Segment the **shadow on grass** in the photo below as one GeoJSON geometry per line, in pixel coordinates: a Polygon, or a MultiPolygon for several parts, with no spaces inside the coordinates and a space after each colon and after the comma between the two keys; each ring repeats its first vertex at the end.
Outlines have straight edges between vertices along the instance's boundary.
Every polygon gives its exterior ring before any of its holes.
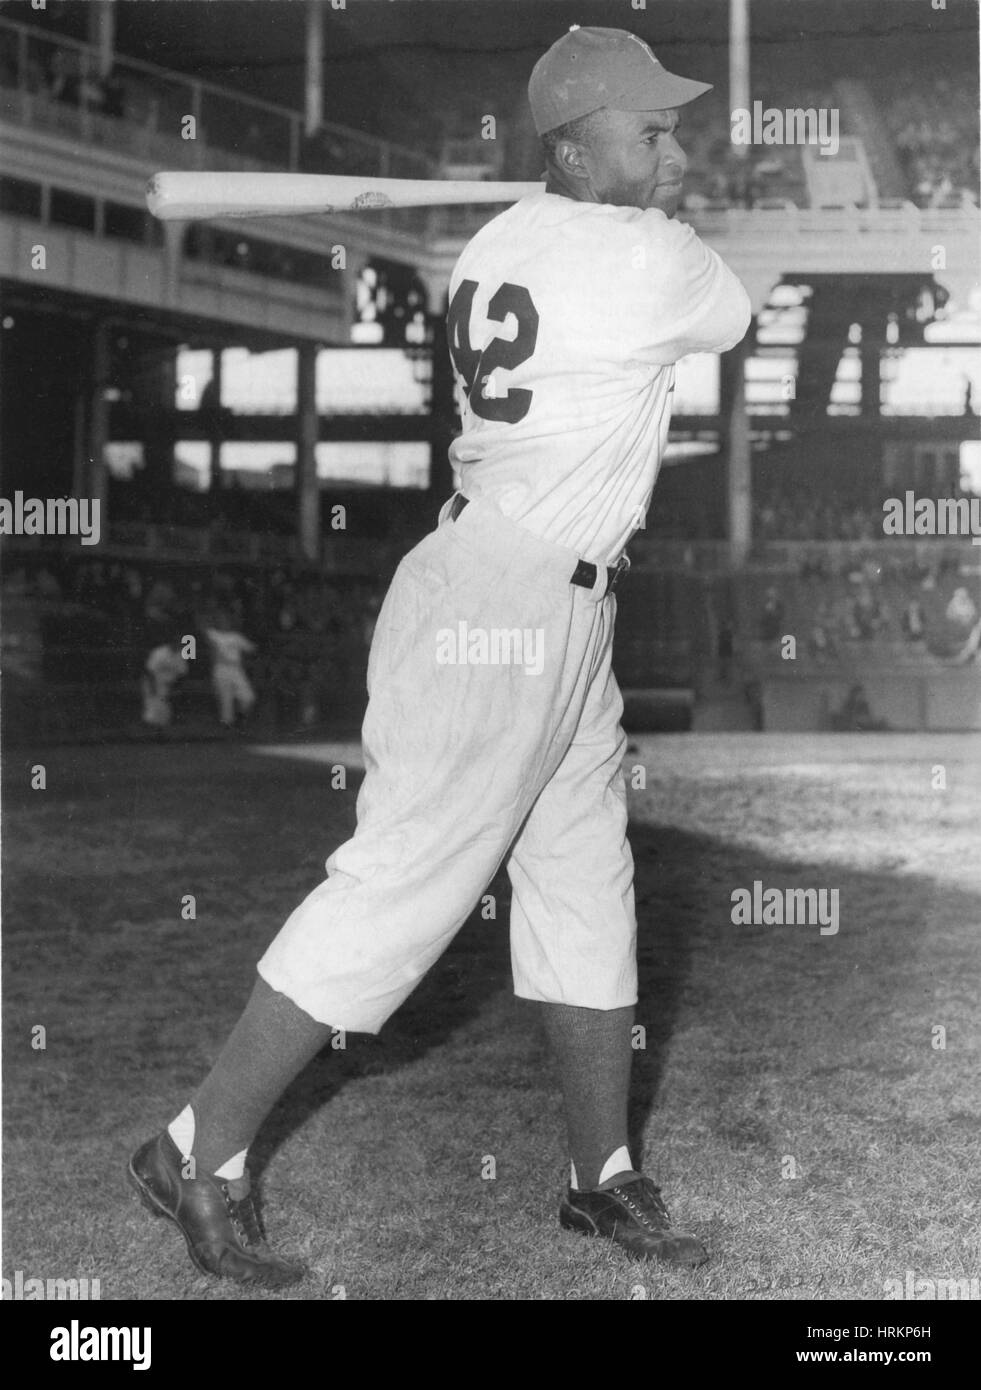
{"type": "MultiPolygon", "coordinates": [[[[512,986],[507,922],[510,905],[510,884],[503,869],[488,888],[497,902],[497,921],[487,922],[475,909],[443,956],[376,1038],[360,1035],[342,1050],[327,1046],[284,1093],[250,1151],[250,1166],[258,1176],[278,1149],[311,1113],[359,1077],[398,1070],[446,1044],[456,1031],[478,1016],[489,999],[512,986]]],[[[636,865],[635,889],[640,927],[638,1020],[646,1030],[645,1047],[635,1053],[630,1106],[631,1149],[638,1157],[643,1152],[643,1133],[655,1103],[679,1005],[685,993],[690,966],[692,918],[717,916],[717,905],[710,902],[708,869],[719,854],[718,844],[670,829],[633,825],[630,834],[636,865]]],[[[545,1044],[537,1009],[528,1009],[545,1044]]]]}
{"type": "MultiPolygon", "coordinates": [[[[709,1102],[710,1128],[732,1148],[765,1146],[771,1138],[756,1117],[742,1115],[734,1099],[747,1082],[774,1068],[760,1059],[752,1041],[753,1028],[764,1027],[791,1056],[803,1011],[787,1004],[801,988],[824,998],[833,1012],[837,992],[856,989],[856,972],[878,969],[878,978],[860,977],[874,993],[876,1011],[886,1014],[906,991],[929,937],[929,926],[978,916],[978,899],[929,879],[853,870],[839,865],[752,856],[744,847],[668,827],[633,823],[629,833],[634,855],[638,928],[639,1001],[636,1020],[644,1029],[643,1043],[634,1053],[629,1120],[633,1160],[641,1166],[649,1139],[660,1137],[656,1120],[658,1100],[679,1022],[709,1028],[722,1054],[706,1060],[707,1078],[697,1103],[709,1102]],[[730,919],[732,889],[751,888],[755,879],[772,888],[839,888],[842,914],[838,935],[822,935],[818,926],[735,926],[730,919]],[[698,973],[733,982],[731,993],[691,982],[697,953],[709,956],[709,966],[698,973]]],[[[360,1076],[394,1072],[444,1045],[511,982],[507,926],[510,890],[503,871],[489,888],[497,898],[498,920],[486,923],[474,912],[445,954],[377,1038],[358,1037],[346,1052],[326,1048],[289,1089],[262,1130],[251,1155],[257,1172],[312,1111],[360,1076]]],[[[814,1063],[849,1057],[849,1039],[834,1035],[814,1063]]],[[[545,1046],[537,1009],[526,1015],[545,1046]]],[[[854,1049],[861,1045],[861,1029],[855,1028],[854,1049]]]]}

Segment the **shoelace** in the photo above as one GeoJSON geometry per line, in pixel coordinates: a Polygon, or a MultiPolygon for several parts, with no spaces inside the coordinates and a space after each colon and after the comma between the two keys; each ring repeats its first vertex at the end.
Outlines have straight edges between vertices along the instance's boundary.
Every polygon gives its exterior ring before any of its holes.
{"type": "Polygon", "coordinates": [[[669,1216],[660,1194],[661,1189],[648,1178],[642,1178],[627,1185],[615,1187],[608,1190],[622,1200],[643,1227],[654,1233],[660,1233],[669,1227],[669,1216]],[[634,1198],[634,1193],[642,1194],[639,1201],[634,1198]]]}
{"type": "Polygon", "coordinates": [[[259,1227],[254,1205],[251,1194],[237,1201],[230,1195],[227,1185],[223,1183],[221,1189],[230,1220],[241,1236],[247,1248],[263,1247],[264,1243],[259,1227]]]}

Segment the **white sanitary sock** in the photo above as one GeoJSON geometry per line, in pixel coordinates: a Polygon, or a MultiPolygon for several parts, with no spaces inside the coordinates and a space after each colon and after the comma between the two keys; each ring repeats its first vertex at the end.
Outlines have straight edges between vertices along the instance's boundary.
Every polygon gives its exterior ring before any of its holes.
{"type": "Polygon", "coordinates": [[[189,1104],[168,1126],[168,1133],[184,1159],[187,1159],[192,1153],[195,1134],[195,1121],[192,1108],[189,1104]]]}
{"type": "Polygon", "coordinates": [[[598,1186],[619,1173],[633,1170],[630,1154],[626,1146],[622,1146],[613,1153],[605,1164],[599,1175],[598,1186]]]}
{"type": "MultiPolygon", "coordinates": [[[[626,1146],[622,1146],[613,1153],[604,1165],[599,1177],[597,1187],[620,1172],[633,1171],[630,1155],[626,1146]]],[[[571,1186],[573,1190],[578,1190],[578,1181],[575,1163],[570,1163],[571,1175],[571,1186]]]]}
{"type": "Polygon", "coordinates": [[[245,1173],[246,1156],[248,1151],[246,1147],[227,1161],[216,1171],[214,1176],[231,1181],[242,1178],[245,1173]]]}
{"type": "MultiPolygon", "coordinates": [[[[192,1153],[195,1135],[195,1121],[192,1107],[188,1105],[168,1126],[168,1133],[184,1159],[189,1158],[192,1153]]],[[[247,1153],[247,1148],[237,1153],[216,1170],[214,1176],[230,1181],[238,1180],[244,1176],[247,1153]]]]}

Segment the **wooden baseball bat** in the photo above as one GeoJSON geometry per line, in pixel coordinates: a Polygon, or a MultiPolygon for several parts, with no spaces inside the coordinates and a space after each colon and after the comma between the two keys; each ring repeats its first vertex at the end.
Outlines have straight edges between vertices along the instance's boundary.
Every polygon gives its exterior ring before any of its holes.
{"type": "Polygon", "coordinates": [[[541,183],[401,179],[324,174],[165,171],[155,174],[148,182],[145,199],[152,214],[163,220],[304,215],[416,206],[514,202],[529,193],[545,188],[541,183]]]}

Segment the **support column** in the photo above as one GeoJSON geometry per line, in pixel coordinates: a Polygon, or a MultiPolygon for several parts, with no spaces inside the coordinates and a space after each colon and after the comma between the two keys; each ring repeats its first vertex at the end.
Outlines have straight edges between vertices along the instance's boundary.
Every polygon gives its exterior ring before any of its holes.
{"type": "Polygon", "coordinates": [[[308,137],[321,128],[323,121],[323,0],[307,0],[305,51],[305,108],[304,131],[308,137]]]}
{"type": "Polygon", "coordinates": [[[164,243],[163,248],[164,268],[162,300],[165,307],[177,307],[178,303],[182,268],[183,242],[187,224],[183,220],[163,222],[164,243]]]}
{"type": "Polygon", "coordinates": [[[454,378],[449,354],[446,327],[446,295],[439,313],[431,314],[432,332],[432,372],[430,450],[430,492],[439,505],[454,491],[454,476],[448,452],[458,429],[454,391],[454,378]]]}
{"type": "Polygon", "coordinates": [[[431,359],[431,389],[429,407],[430,428],[429,433],[430,455],[429,492],[438,506],[454,491],[454,476],[447,452],[459,428],[454,391],[455,382],[449,353],[446,326],[448,307],[448,293],[447,276],[441,272],[419,267],[416,275],[425,292],[431,359]]]}
{"type": "MultiPolygon", "coordinates": [[[[206,420],[209,448],[209,462],[210,474],[209,491],[220,492],[224,482],[221,464],[221,450],[224,438],[223,419],[221,404],[223,355],[222,349],[212,349],[212,378],[205,389],[207,394],[206,420]]],[[[203,395],[201,404],[204,408],[205,402],[203,395]]]]}
{"type": "Polygon", "coordinates": [[[170,521],[173,510],[174,456],[177,437],[176,378],[176,348],[171,342],[159,342],[147,345],[138,369],[138,387],[143,402],[142,423],[144,454],[144,468],[141,482],[145,499],[154,509],[156,519],[170,521]]]}
{"type": "Polygon", "coordinates": [[[84,383],[80,382],[73,401],[72,477],[71,494],[78,498],[89,496],[86,489],[87,473],[87,391],[84,383]]]}
{"type": "Polygon", "coordinates": [[[317,344],[312,342],[301,342],[297,349],[297,423],[295,477],[295,490],[297,510],[297,538],[301,557],[307,560],[319,561],[321,548],[320,517],[320,501],[316,465],[316,446],[319,435],[319,419],[316,400],[316,378],[317,344]]]}
{"type": "Polygon", "coordinates": [[[105,460],[105,450],[109,433],[109,404],[106,398],[106,390],[110,383],[111,360],[110,325],[106,320],[99,320],[93,325],[90,377],[90,399],[84,469],[84,496],[91,501],[99,501],[101,522],[104,534],[108,519],[106,512],[107,494],[107,480],[105,460]]]}
{"type": "Polygon", "coordinates": [[[880,410],[881,356],[882,343],[878,334],[873,332],[867,325],[863,324],[860,350],[861,372],[861,416],[873,419],[879,418],[880,410]]]}
{"type": "MultiPolygon", "coordinates": [[[[751,110],[750,91],[750,65],[749,0],[729,0],[729,90],[730,110],[751,110]]],[[[730,153],[736,162],[737,182],[744,202],[749,205],[749,146],[730,143],[730,153]]]]}
{"type": "Polygon", "coordinates": [[[114,61],[115,19],[115,0],[89,0],[88,9],[88,40],[96,55],[96,72],[98,77],[105,79],[111,71],[114,61]]]}
{"type": "Polygon", "coordinates": [[[730,563],[737,570],[746,562],[752,539],[752,491],[749,422],[746,410],[745,363],[750,351],[745,341],[720,357],[720,411],[725,454],[727,489],[727,533],[730,563]]]}

